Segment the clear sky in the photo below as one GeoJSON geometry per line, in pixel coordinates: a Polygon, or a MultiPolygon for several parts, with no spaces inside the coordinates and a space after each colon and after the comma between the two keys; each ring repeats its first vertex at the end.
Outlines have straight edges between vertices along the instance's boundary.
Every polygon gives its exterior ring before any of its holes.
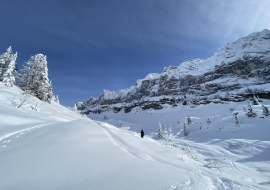
{"type": "Polygon", "coordinates": [[[113,90],[126,89],[135,84],[137,79],[141,79],[150,73],[161,73],[164,67],[177,66],[184,61],[197,58],[204,59],[208,58],[219,48],[227,43],[254,32],[270,28],[270,0],[264,0],[127,0],[0,0],[0,53],[4,53],[8,47],[12,46],[14,52],[18,52],[19,67],[29,60],[31,55],[41,53],[47,56],[49,75],[49,79],[52,80],[54,94],[58,94],[61,105],[72,106],[78,102],[87,100],[90,96],[97,97],[101,94],[103,89],[113,90]]]}

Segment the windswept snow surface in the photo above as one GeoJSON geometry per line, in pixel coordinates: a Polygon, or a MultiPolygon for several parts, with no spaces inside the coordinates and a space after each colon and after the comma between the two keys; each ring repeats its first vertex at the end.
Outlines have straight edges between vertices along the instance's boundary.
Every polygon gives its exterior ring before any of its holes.
{"type": "MultiPolygon", "coordinates": [[[[175,117],[175,120],[184,115],[180,108],[175,110],[166,109],[156,113],[144,112],[118,115],[111,113],[110,118],[106,122],[115,122],[117,116],[127,119],[125,124],[133,122],[132,131],[116,127],[107,123],[83,117],[54,102],[50,104],[44,103],[35,98],[28,104],[20,108],[16,108],[10,104],[10,99],[15,96],[14,101],[21,92],[17,87],[8,88],[0,84],[0,190],[25,189],[29,190],[44,189],[61,189],[65,190],[72,189],[118,189],[132,189],[136,190],[143,189],[151,190],[168,189],[176,190],[183,189],[269,189],[269,128],[265,129],[270,120],[264,119],[263,125],[257,124],[253,139],[249,129],[244,148],[238,149],[228,149],[226,142],[236,141],[240,130],[235,130],[231,123],[225,132],[217,130],[214,126],[209,127],[209,132],[195,130],[196,123],[189,125],[191,133],[185,140],[177,140],[187,144],[198,151],[196,161],[186,155],[182,158],[182,150],[170,150],[162,146],[165,142],[155,140],[147,135],[144,139],[133,129],[137,126],[138,131],[142,125],[149,135],[158,118],[168,123],[172,121],[172,113],[177,113],[179,117],[175,117]],[[224,155],[224,161],[228,167],[223,169],[221,173],[206,167],[205,162],[212,156],[218,155],[224,155]],[[40,105],[40,112],[35,111],[34,107],[38,101],[40,105]],[[147,129],[146,124],[150,124],[151,119],[154,124],[147,129]],[[142,124],[134,120],[141,118],[142,124]],[[260,138],[260,129],[264,135],[260,138]],[[154,120],[149,116],[156,115],[154,120]]],[[[218,110],[211,116],[214,124],[214,118],[224,124],[233,122],[230,115],[222,118],[224,111],[218,110]]],[[[243,126],[239,127],[234,126],[237,129],[243,128],[242,133],[247,129],[254,127],[252,121],[250,124],[243,119],[243,126]]],[[[201,107],[195,109],[197,113],[196,117],[204,118],[207,114],[201,107]]],[[[208,105],[209,109],[214,109],[214,105],[208,105]]],[[[90,115],[96,118],[103,115],[90,115]]],[[[181,129],[175,125],[174,130],[181,129]]],[[[185,114],[190,110],[186,107],[185,114]]],[[[191,117],[195,116],[195,112],[192,113],[191,117]]]]}

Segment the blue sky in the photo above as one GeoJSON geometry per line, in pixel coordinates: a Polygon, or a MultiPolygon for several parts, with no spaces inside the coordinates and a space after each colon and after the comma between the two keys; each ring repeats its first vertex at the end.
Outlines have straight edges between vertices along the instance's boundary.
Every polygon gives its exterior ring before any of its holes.
{"type": "Polygon", "coordinates": [[[161,73],[164,67],[177,66],[184,61],[197,58],[204,59],[210,57],[219,48],[227,43],[254,32],[270,28],[270,0],[228,0],[224,1],[210,0],[132,0],[49,0],[0,0],[0,10],[0,53],[4,52],[10,45],[18,54],[18,59],[20,68],[34,54],[41,53],[47,56],[49,75],[49,79],[52,80],[54,94],[58,94],[61,105],[72,106],[77,102],[87,100],[90,96],[97,97],[101,94],[103,89],[113,90],[126,89],[135,84],[137,79],[142,79],[149,73],[161,73]]]}

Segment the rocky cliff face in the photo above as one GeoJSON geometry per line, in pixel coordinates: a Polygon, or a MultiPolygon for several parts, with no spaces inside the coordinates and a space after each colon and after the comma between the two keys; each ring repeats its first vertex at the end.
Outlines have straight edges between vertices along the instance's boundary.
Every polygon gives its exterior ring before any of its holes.
{"type": "MultiPolygon", "coordinates": [[[[164,102],[175,106],[175,102],[182,100],[183,104],[187,96],[194,95],[201,98],[221,92],[228,92],[254,85],[258,85],[270,83],[270,30],[262,30],[264,31],[254,33],[227,44],[223,47],[217,50],[215,54],[206,60],[197,59],[184,62],[177,67],[166,67],[161,74],[155,73],[149,74],[143,79],[137,81],[135,85],[128,89],[115,92],[107,90],[103,90],[102,94],[96,99],[92,97],[79,106],[79,109],[87,111],[105,110],[113,108],[115,112],[120,111],[123,107],[127,113],[133,108],[137,106],[147,109],[161,109],[164,102]],[[172,98],[165,97],[169,96],[172,98]],[[154,98],[155,100],[150,100],[154,98]]],[[[269,92],[260,92],[264,94],[269,92]]]]}

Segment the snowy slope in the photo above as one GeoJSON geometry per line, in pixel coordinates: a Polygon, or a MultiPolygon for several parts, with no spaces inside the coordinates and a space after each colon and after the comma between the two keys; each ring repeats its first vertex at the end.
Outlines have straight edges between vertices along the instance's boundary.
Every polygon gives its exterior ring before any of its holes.
{"type": "MultiPolygon", "coordinates": [[[[270,132],[269,124],[270,118],[263,115],[261,105],[254,106],[258,114],[257,118],[248,118],[243,110],[244,107],[248,108],[247,102],[230,102],[227,104],[216,104],[212,103],[207,105],[200,105],[194,108],[188,106],[178,105],[177,107],[169,106],[161,110],[148,110],[144,111],[140,109],[132,110],[129,114],[122,111],[115,113],[112,111],[99,114],[88,114],[89,118],[109,123],[125,130],[130,127],[131,131],[139,132],[142,128],[148,135],[156,139],[155,135],[158,130],[158,123],[161,123],[168,127],[172,126],[174,133],[178,132],[179,130],[183,130],[184,122],[187,122],[187,114],[197,122],[189,125],[190,134],[178,142],[180,143],[179,154],[182,154],[185,145],[197,152],[196,156],[201,164],[205,164],[205,162],[211,158],[220,158],[225,159],[228,167],[223,171],[228,175],[232,175],[248,181],[252,181],[257,183],[263,185],[262,189],[270,189],[270,140],[269,136],[270,132]],[[240,127],[235,124],[235,118],[233,114],[238,112],[240,127]],[[228,147],[230,143],[242,145],[238,148],[234,148],[228,147]],[[206,121],[209,118],[212,124],[208,125],[206,121]],[[230,108],[234,108],[234,112],[230,111],[230,108]],[[105,114],[108,119],[104,119],[105,114]]],[[[263,100],[262,104],[270,106],[270,100],[263,100]]],[[[157,141],[161,144],[166,143],[161,140],[157,141]]],[[[182,132],[180,137],[184,137],[182,132]]],[[[236,188],[227,188],[230,189],[238,189],[236,188]]]]}
{"type": "MultiPolygon", "coordinates": [[[[11,106],[8,99],[21,92],[16,87],[8,88],[0,84],[0,135],[0,189],[47,189],[132,189],[136,190],[141,189],[226,189],[269,189],[269,172],[267,168],[269,164],[269,139],[267,135],[260,138],[259,132],[253,137],[249,129],[244,149],[229,150],[225,141],[236,141],[237,133],[231,137],[230,131],[238,131],[234,128],[241,129],[230,124],[228,130],[224,129],[224,133],[217,130],[212,125],[209,133],[196,130],[197,124],[190,125],[191,134],[185,140],[177,139],[180,143],[178,149],[172,150],[163,147],[164,142],[155,140],[148,136],[142,139],[138,132],[128,131],[100,121],[94,121],[72,112],[66,108],[56,103],[49,104],[41,102],[35,98],[28,104],[19,109],[11,106]],[[205,167],[208,158],[224,155],[225,160],[221,160],[228,166],[220,172],[205,167]],[[186,154],[182,157],[184,144],[198,150],[196,162],[186,154]],[[40,102],[40,112],[34,111],[32,107],[37,103],[40,102]],[[254,168],[260,168],[259,172],[254,168]],[[205,138],[198,138],[200,136],[205,138]]],[[[154,113],[142,112],[138,113],[138,117],[133,119],[141,119],[143,125],[149,124],[151,119],[158,118],[163,122],[171,122],[168,116],[175,112],[180,115],[174,119],[182,118],[186,112],[175,111],[169,109],[154,113]],[[147,124],[145,117],[150,119],[147,124]],[[149,118],[153,113],[155,117],[149,118]]],[[[225,112],[220,110],[206,114],[204,108],[197,108],[197,114],[193,114],[202,119],[211,113],[213,118],[225,112]]],[[[231,115],[221,117],[215,121],[223,124],[232,123],[231,115]]],[[[262,134],[269,134],[269,128],[265,129],[266,124],[270,119],[265,119],[263,125],[258,127],[262,134]]],[[[251,128],[254,123],[243,124],[243,129],[251,128]]],[[[125,115],[128,122],[136,114],[125,115]]],[[[206,105],[208,109],[218,108],[211,105],[206,105]]],[[[180,129],[175,126],[175,130],[180,129]]]]}

